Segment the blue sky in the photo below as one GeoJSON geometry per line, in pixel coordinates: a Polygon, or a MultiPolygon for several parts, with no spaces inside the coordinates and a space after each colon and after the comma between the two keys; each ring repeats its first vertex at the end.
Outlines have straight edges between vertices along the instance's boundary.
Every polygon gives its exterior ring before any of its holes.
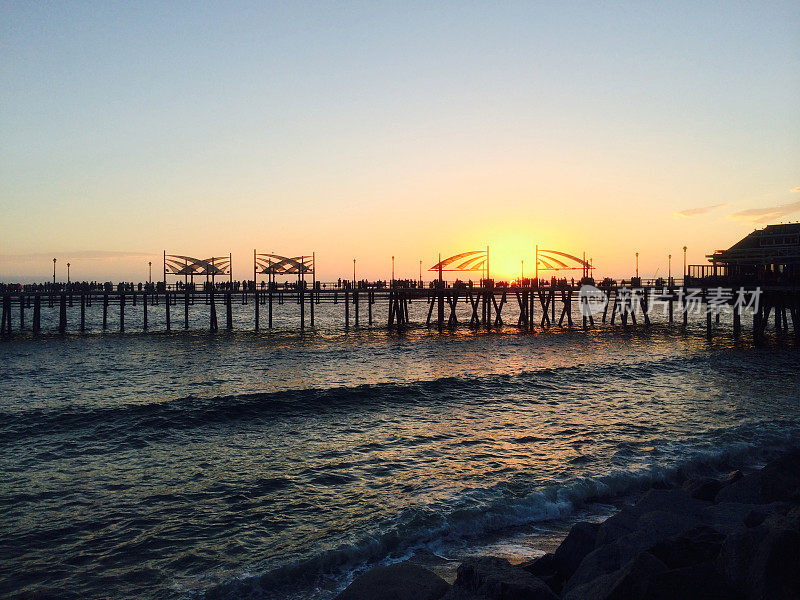
{"type": "Polygon", "coordinates": [[[318,253],[322,270],[333,277],[358,257],[366,276],[385,277],[392,253],[398,255],[398,269],[415,272],[419,260],[492,244],[511,268],[538,243],[577,253],[586,250],[609,274],[626,273],[635,250],[645,270],[654,271],[687,243],[695,263],[759,225],[755,210],[785,221],[800,217],[800,84],[800,2],[582,3],[236,3],[1,3],[0,16],[0,279],[48,274],[48,254],[72,261],[87,278],[136,278],[145,259],[167,251],[203,256],[233,252],[238,265],[257,248],[287,254],[318,253]]]}

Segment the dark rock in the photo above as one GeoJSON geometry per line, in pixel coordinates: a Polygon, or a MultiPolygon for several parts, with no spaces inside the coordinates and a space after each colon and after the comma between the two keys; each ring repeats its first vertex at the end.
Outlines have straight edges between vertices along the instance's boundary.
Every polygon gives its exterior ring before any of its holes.
{"type": "Polygon", "coordinates": [[[647,550],[660,542],[678,535],[702,524],[692,513],[681,516],[675,513],[662,511],[652,511],[638,514],[638,505],[627,512],[617,524],[605,529],[606,523],[620,514],[616,515],[601,525],[598,535],[598,546],[584,558],[575,572],[566,582],[564,588],[565,592],[620,569],[641,552],[647,550]],[[613,540],[600,544],[600,537],[605,530],[606,540],[613,540]],[[627,533],[616,535],[627,528],[627,533]]]}
{"type": "Polygon", "coordinates": [[[375,567],[357,578],[338,596],[336,600],[437,600],[443,597],[450,587],[445,581],[427,569],[411,563],[404,562],[385,566],[375,567]]]}
{"type": "Polygon", "coordinates": [[[620,569],[573,588],[566,592],[564,596],[564,600],[623,600],[643,598],[649,582],[654,576],[667,570],[667,568],[663,563],[648,552],[643,552],[628,562],[620,569]]]}
{"type": "Polygon", "coordinates": [[[601,523],[595,537],[595,547],[603,546],[633,532],[636,528],[638,520],[641,515],[641,511],[634,506],[623,506],[620,511],[611,516],[601,523]]]}
{"type": "Polygon", "coordinates": [[[710,527],[703,525],[685,532],[675,537],[659,542],[648,551],[664,563],[669,569],[680,569],[703,563],[710,563],[719,553],[725,539],[724,535],[710,527]]]}
{"type": "Polygon", "coordinates": [[[729,485],[738,481],[744,476],[741,470],[734,470],[722,477],[720,481],[724,486],[729,485]]]}
{"type": "Polygon", "coordinates": [[[557,600],[558,596],[541,580],[522,568],[513,566],[507,560],[494,557],[479,557],[466,560],[459,566],[456,581],[443,600],[470,600],[474,599],[487,600],[557,600]]]}
{"type": "Polygon", "coordinates": [[[710,502],[714,500],[717,494],[724,485],[719,481],[709,477],[695,478],[687,480],[681,488],[693,498],[710,502]]]}
{"type": "Polygon", "coordinates": [[[718,504],[709,506],[703,510],[702,516],[702,520],[716,530],[726,535],[740,532],[747,528],[746,520],[753,511],[761,510],[764,505],[754,504],[746,504],[730,502],[723,502],[718,504]]]}
{"type": "Polygon", "coordinates": [[[722,487],[714,499],[716,503],[760,504],[765,502],[761,495],[761,472],[756,472],[744,476],[740,479],[729,485],[722,487]]]}
{"type": "Polygon", "coordinates": [[[683,490],[677,489],[673,490],[649,490],[635,505],[641,512],[658,511],[670,512],[691,517],[697,517],[703,509],[707,506],[706,502],[693,498],[683,490]]]}
{"type": "Polygon", "coordinates": [[[574,525],[570,530],[568,534],[556,550],[554,555],[555,559],[558,564],[564,579],[569,578],[576,570],[586,555],[594,549],[600,527],[600,523],[580,522],[574,525]]]}
{"type": "Polygon", "coordinates": [[[766,465],[760,474],[761,484],[760,493],[766,502],[787,501],[797,502],[800,498],[800,454],[792,453],[766,465]]]}
{"type": "Polygon", "coordinates": [[[650,600],[739,600],[743,597],[729,586],[721,575],[714,568],[713,562],[706,562],[653,574],[648,581],[643,598],[650,600]]]}
{"type": "Polygon", "coordinates": [[[772,529],[765,524],[728,536],[717,559],[716,564],[730,586],[745,591],[747,598],[777,600],[795,600],[800,597],[800,532],[788,529],[772,529]]]}
{"type": "Polygon", "coordinates": [[[652,489],[661,490],[669,490],[674,489],[675,486],[668,481],[664,480],[657,480],[652,483],[652,489]]]}
{"type": "Polygon", "coordinates": [[[542,580],[556,595],[560,594],[565,578],[563,567],[556,558],[554,554],[548,553],[535,560],[520,566],[524,570],[542,580]]]}

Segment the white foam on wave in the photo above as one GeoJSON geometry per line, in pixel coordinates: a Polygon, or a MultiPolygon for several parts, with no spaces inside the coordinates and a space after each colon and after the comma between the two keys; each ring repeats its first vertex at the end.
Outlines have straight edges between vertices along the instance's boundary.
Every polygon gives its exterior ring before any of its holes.
{"type": "Polygon", "coordinates": [[[550,521],[569,521],[581,514],[586,504],[625,499],[652,486],[655,482],[675,482],[693,474],[710,474],[763,463],[785,450],[800,444],[800,426],[792,424],[777,427],[775,423],[757,422],[722,431],[734,440],[715,448],[697,448],[708,443],[669,441],[658,449],[659,462],[648,460],[632,460],[629,469],[619,469],[598,477],[576,477],[564,483],[531,490],[523,495],[511,496],[503,486],[474,490],[462,496],[439,502],[434,506],[409,508],[398,515],[392,528],[343,546],[323,552],[308,560],[292,562],[256,575],[246,575],[213,587],[200,596],[207,599],[274,598],[331,598],[360,573],[376,565],[402,561],[422,552],[448,559],[453,550],[473,545],[478,551],[482,545],[480,539],[490,535],[501,538],[504,530],[516,535],[522,527],[550,521]]]}

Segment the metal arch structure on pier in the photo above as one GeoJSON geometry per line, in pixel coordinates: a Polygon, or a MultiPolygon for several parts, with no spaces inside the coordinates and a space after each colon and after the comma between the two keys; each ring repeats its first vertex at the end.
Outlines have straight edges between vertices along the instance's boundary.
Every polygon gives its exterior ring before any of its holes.
{"type": "Polygon", "coordinates": [[[594,267],[590,261],[586,262],[585,253],[583,259],[568,253],[556,250],[539,249],[538,244],[536,247],[536,277],[538,281],[538,274],[539,270],[550,271],[576,270],[581,269],[584,277],[590,276],[594,267]]]}
{"type": "Polygon", "coordinates": [[[205,276],[213,282],[215,277],[221,275],[228,275],[231,282],[233,281],[232,272],[232,255],[200,259],[184,255],[179,255],[167,254],[165,250],[163,254],[164,265],[163,280],[166,287],[167,275],[171,275],[182,276],[186,278],[187,283],[191,280],[192,284],[194,275],[201,276],[205,276]]]}
{"type": "Polygon", "coordinates": [[[272,276],[281,275],[315,275],[315,254],[290,257],[280,255],[272,253],[259,253],[254,249],[254,276],[260,274],[272,276]]]}
{"type": "Polygon", "coordinates": [[[485,250],[463,252],[449,257],[443,260],[440,259],[438,263],[429,268],[428,271],[436,272],[440,273],[444,271],[451,272],[471,272],[488,270],[489,252],[489,247],[485,250]]]}
{"type": "MultiPolygon", "coordinates": [[[[310,274],[312,279],[310,298],[310,323],[313,328],[315,323],[315,294],[317,288],[315,254],[288,257],[272,253],[260,253],[254,248],[253,279],[253,285],[255,313],[255,329],[259,330],[259,305],[264,302],[265,296],[268,310],[268,326],[271,330],[273,323],[273,291],[277,287],[276,276],[297,275],[297,301],[300,307],[301,319],[301,330],[305,328],[305,321],[306,289],[305,276],[310,274]],[[267,292],[260,295],[257,282],[259,274],[267,275],[268,279],[267,292]]],[[[283,302],[283,296],[279,296],[279,302],[283,302]]]]}

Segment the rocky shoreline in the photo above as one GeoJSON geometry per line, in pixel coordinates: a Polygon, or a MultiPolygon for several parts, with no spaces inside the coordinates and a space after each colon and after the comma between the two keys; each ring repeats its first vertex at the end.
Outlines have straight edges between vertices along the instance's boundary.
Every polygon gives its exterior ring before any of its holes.
{"type": "Polygon", "coordinates": [[[336,600],[783,600],[800,599],[800,450],[791,452],[753,472],[734,471],[723,478],[692,478],[675,487],[661,486],[649,490],[633,505],[628,505],[601,523],[576,523],[555,552],[523,564],[511,565],[507,560],[494,557],[475,557],[462,562],[452,586],[429,570],[409,562],[374,568],[354,580],[336,600]]]}

